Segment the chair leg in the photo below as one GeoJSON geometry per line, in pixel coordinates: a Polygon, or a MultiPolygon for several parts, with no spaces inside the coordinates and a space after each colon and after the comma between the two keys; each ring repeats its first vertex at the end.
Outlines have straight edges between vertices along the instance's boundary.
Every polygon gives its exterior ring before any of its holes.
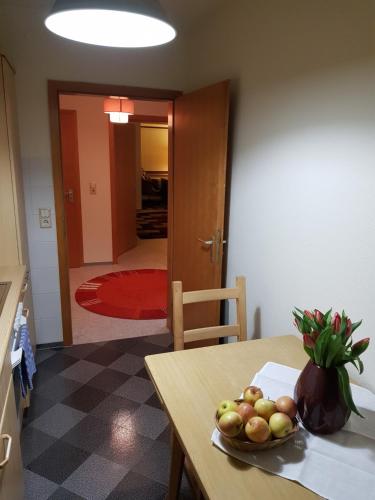
{"type": "Polygon", "coordinates": [[[182,476],[184,461],[184,453],[182,448],[174,431],[172,432],[171,447],[171,462],[170,467],[169,488],[167,498],[169,500],[176,500],[178,499],[182,476]]]}

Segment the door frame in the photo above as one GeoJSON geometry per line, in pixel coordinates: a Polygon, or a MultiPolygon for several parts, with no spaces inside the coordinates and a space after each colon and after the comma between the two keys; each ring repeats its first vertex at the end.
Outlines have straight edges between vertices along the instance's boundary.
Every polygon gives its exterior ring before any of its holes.
{"type": "MultiPolygon", "coordinates": [[[[48,80],[48,100],[50,127],[51,156],[53,175],[56,221],[57,241],[59,272],[63,336],[63,342],[65,346],[71,346],[73,340],[72,331],[69,270],[68,257],[68,248],[64,202],[63,175],[61,158],[59,98],[60,94],[116,95],[123,95],[133,99],[144,100],[151,100],[170,101],[168,117],[169,137],[169,149],[168,216],[168,275],[170,280],[172,273],[171,267],[172,243],[169,236],[173,234],[172,228],[173,220],[173,110],[173,101],[184,93],[180,91],[172,90],[147,88],[118,85],[65,81],[48,80]]],[[[169,317],[166,322],[169,324],[169,317]]]]}

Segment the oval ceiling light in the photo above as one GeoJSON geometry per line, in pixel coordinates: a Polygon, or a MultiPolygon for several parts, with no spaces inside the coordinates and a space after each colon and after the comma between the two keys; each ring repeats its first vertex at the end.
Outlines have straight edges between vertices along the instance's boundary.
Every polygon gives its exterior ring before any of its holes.
{"type": "Polygon", "coordinates": [[[50,14],[45,21],[46,27],[55,34],[72,40],[89,44],[112,47],[150,47],[168,43],[176,37],[176,31],[167,20],[166,16],[157,0],[56,0],[50,14]]]}

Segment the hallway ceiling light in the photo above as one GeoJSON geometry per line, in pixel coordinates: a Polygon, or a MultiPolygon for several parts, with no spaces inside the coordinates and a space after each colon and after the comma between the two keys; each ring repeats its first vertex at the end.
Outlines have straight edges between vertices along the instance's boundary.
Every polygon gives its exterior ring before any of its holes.
{"type": "Polygon", "coordinates": [[[55,34],[75,41],[102,46],[115,47],[147,47],[160,45],[169,42],[175,38],[176,32],[169,22],[158,0],[56,0],[50,14],[45,21],[46,27],[55,34]]]}
{"type": "Polygon", "coordinates": [[[128,123],[128,119],[129,115],[134,115],[134,102],[130,100],[126,97],[111,96],[111,97],[104,99],[104,113],[109,114],[111,123],[128,123]]]}

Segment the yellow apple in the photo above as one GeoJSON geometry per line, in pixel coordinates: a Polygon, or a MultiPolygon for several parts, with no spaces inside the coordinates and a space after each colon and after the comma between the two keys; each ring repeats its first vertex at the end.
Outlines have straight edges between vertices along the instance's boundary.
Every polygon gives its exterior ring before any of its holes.
{"type": "Polygon", "coordinates": [[[272,414],[276,412],[277,411],[275,402],[271,400],[262,398],[258,400],[255,403],[254,407],[260,417],[263,417],[268,423],[268,421],[272,414]]]}
{"type": "Polygon", "coordinates": [[[241,431],[243,427],[242,417],[237,412],[233,411],[229,411],[224,413],[219,420],[218,425],[220,430],[225,436],[230,437],[234,437],[238,435],[241,431]]]}
{"type": "Polygon", "coordinates": [[[273,435],[277,438],[281,438],[287,436],[292,431],[293,427],[293,422],[287,414],[279,412],[275,412],[270,418],[269,422],[269,426],[273,435]]]}

